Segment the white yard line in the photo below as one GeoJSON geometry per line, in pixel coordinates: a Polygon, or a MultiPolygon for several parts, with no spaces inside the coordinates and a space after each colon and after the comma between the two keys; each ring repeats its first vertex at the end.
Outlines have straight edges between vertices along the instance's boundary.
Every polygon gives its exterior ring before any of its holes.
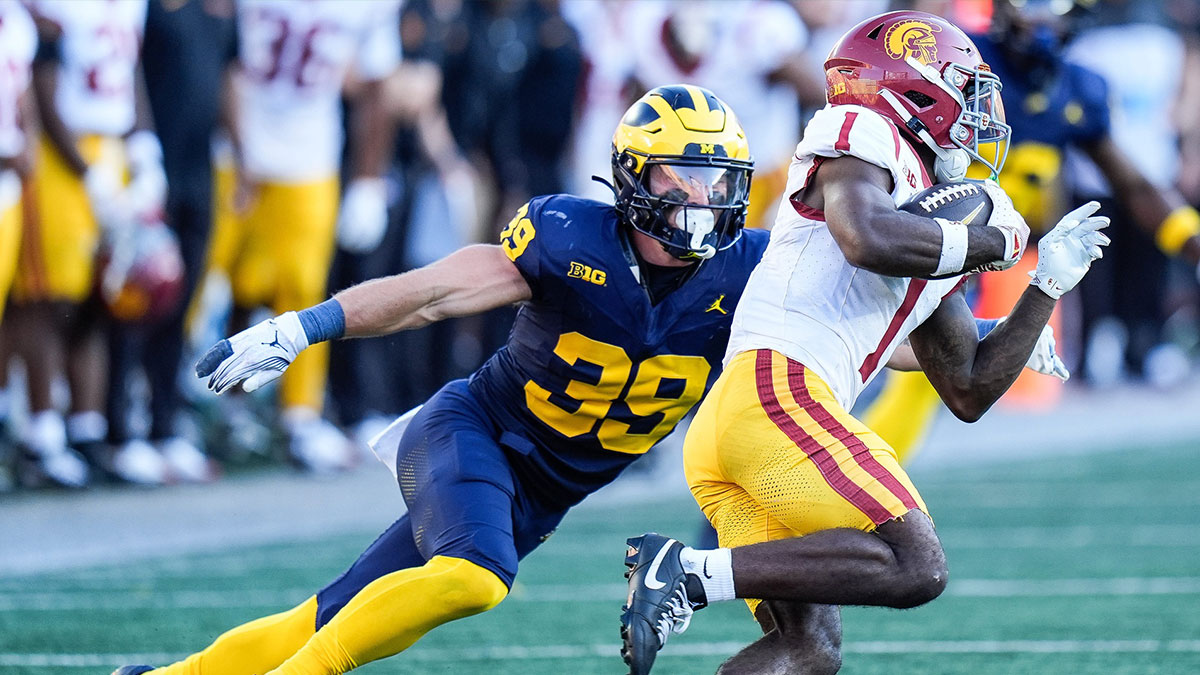
{"type": "MultiPolygon", "coordinates": [[[[133,589],[124,591],[115,590],[44,592],[5,592],[0,598],[0,612],[100,610],[189,609],[284,607],[295,604],[312,595],[315,589],[295,588],[274,590],[236,590],[222,591],[188,590],[162,591],[133,589]]],[[[1066,579],[968,579],[952,580],[946,592],[946,597],[1005,598],[1028,597],[1089,597],[1195,595],[1200,594],[1200,577],[1130,577],[1126,578],[1066,579]]],[[[547,603],[618,602],[626,596],[627,586],[623,583],[595,584],[518,584],[514,588],[507,601],[547,603]]]]}
{"type": "MultiPolygon", "coordinates": [[[[845,643],[842,651],[847,654],[897,655],[925,654],[1051,654],[1074,653],[1200,653],[1200,640],[1097,640],[919,641],[870,641],[845,643]]],[[[518,661],[551,659],[610,658],[617,662],[620,647],[614,643],[580,645],[500,646],[446,649],[419,648],[395,658],[395,662],[458,663],[474,661],[518,661]]],[[[108,654],[102,653],[47,654],[43,653],[0,653],[0,666],[21,667],[103,667],[134,663],[164,664],[183,658],[185,653],[108,654]]],[[[744,647],[744,643],[730,642],[679,642],[669,645],[658,658],[680,658],[704,656],[729,656],[744,647]]]]}

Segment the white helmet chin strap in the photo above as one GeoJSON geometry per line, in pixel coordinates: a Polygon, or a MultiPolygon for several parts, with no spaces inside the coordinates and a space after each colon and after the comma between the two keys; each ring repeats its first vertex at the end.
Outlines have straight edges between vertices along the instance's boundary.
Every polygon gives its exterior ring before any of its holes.
{"type": "MultiPolygon", "coordinates": [[[[971,160],[969,155],[966,151],[957,148],[951,149],[943,148],[936,143],[927,129],[922,123],[920,131],[915,132],[921,141],[935,153],[936,157],[934,167],[935,177],[938,183],[960,181],[964,179],[971,160]]],[[[900,102],[892,92],[886,89],[881,89],[879,94],[897,113],[911,132],[912,128],[907,126],[907,122],[914,117],[900,102]]]]}

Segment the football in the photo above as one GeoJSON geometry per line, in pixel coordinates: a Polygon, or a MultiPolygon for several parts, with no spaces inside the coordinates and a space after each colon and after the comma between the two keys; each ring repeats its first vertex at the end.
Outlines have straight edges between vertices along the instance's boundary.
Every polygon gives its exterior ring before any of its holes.
{"type": "Polygon", "coordinates": [[[938,184],[919,193],[906,203],[898,208],[903,211],[931,218],[938,217],[953,221],[960,221],[966,224],[982,224],[987,222],[992,210],[992,202],[979,181],[968,181],[938,184]]]}

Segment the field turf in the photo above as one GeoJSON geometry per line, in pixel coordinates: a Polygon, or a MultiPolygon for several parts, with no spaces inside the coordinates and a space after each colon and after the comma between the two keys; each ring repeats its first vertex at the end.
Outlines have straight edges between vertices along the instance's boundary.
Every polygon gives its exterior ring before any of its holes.
{"type": "MultiPolygon", "coordinates": [[[[845,673],[1006,673],[1200,673],[1200,447],[1173,446],[981,466],[914,470],[913,477],[932,510],[948,553],[952,577],[947,593],[931,604],[910,612],[855,607],[845,610],[845,673]]],[[[42,575],[0,578],[0,673],[15,675],[104,674],[123,662],[167,662],[201,647],[227,627],[296,604],[335,575],[370,541],[370,536],[344,535],[330,539],[157,559],[148,562],[42,575]]],[[[623,538],[650,528],[689,540],[698,528],[694,504],[681,498],[635,506],[588,502],[571,514],[549,542],[524,561],[515,591],[495,611],[436,629],[408,653],[358,669],[365,675],[392,673],[583,674],[624,672],[618,653],[618,615],[623,596],[623,538]]],[[[735,601],[700,611],[686,634],[674,637],[660,658],[655,674],[711,673],[724,658],[757,635],[744,604],[735,601]]]]}

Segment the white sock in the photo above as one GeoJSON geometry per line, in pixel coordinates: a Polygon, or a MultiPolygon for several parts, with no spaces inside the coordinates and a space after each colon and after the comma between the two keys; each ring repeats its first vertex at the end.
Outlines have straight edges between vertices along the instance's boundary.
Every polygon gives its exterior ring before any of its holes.
{"type": "Polygon", "coordinates": [[[71,414],[67,419],[66,423],[67,435],[71,443],[85,443],[103,441],[108,431],[108,423],[104,414],[97,411],[84,411],[71,414]]]}
{"type": "Polygon", "coordinates": [[[684,571],[699,576],[709,603],[736,599],[734,587],[730,548],[722,548],[701,550],[685,547],[679,554],[684,571]]]}
{"type": "Polygon", "coordinates": [[[62,416],[54,409],[37,412],[32,414],[25,432],[24,439],[25,444],[36,454],[42,458],[62,452],[66,448],[67,438],[65,425],[62,416]]]}

